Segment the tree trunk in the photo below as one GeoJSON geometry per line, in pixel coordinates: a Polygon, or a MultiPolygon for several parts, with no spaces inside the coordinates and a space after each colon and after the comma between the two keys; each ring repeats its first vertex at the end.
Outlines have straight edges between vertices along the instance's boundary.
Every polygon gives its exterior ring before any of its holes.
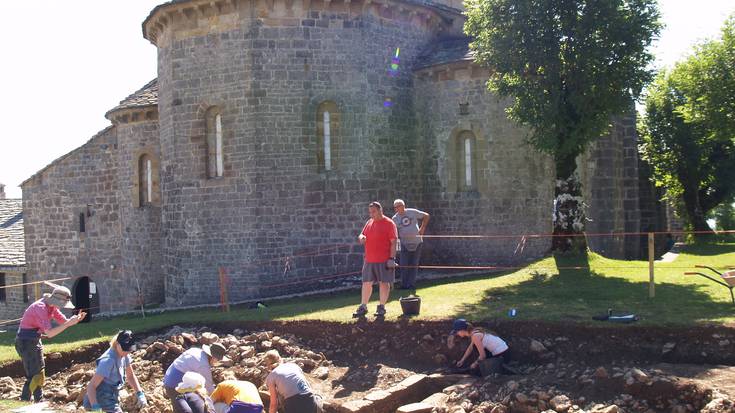
{"type": "Polygon", "coordinates": [[[711,229],[707,223],[704,212],[700,204],[700,200],[696,186],[692,187],[684,188],[683,199],[687,217],[689,225],[693,231],[704,231],[711,232],[711,229]]]}
{"type": "Polygon", "coordinates": [[[586,250],[586,241],[581,235],[584,230],[586,220],[581,189],[581,183],[576,172],[576,155],[571,155],[555,158],[556,168],[555,197],[554,202],[553,222],[554,226],[552,247],[552,251],[567,251],[582,252],[586,250]]]}

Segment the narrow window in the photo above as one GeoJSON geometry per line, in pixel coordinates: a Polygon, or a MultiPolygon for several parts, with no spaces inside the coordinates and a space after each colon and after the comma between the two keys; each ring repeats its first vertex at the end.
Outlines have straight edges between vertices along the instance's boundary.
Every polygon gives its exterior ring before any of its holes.
{"type": "Polygon", "coordinates": [[[326,101],[319,104],[316,115],[316,155],[317,167],[320,172],[335,170],[337,167],[336,163],[339,152],[339,144],[340,140],[339,131],[339,123],[340,115],[336,103],[330,101],[326,101]]]}
{"type": "Polygon", "coordinates": [[[146,184],[147,192],[146,203],[152,203],[152,194],[153,182],[152,169],[153,171],[152,164],[152,160],[147,157],[145,166],[146,168],[146,184]]]}
{"type": "Polygon", "coordinates": [[[331,170],[331,142],[330,119],[330,112],[326,110],[323,114],[323,125],[324,133],[323,131],[324,139],[324,170],[331,170]]]}
{"type": "Polygon", "coordinates": [[[85,215],[84,213],[80,213],[79,216],[79,232],[81,233],[85,233],[86,231],[85,215]]]}
{"type": "Polygon", "coordinates": [[[472,142],[470,137],[466,137],[464,140],[465,160],[465,186],[469,188],[473,187],[473,180],[472,155],[472,142]]]}
{"type": "Polygon", "coordinates": [[[216,169],[216,177],[222,177],[224,172],[223,157],[222,131],[221,117],[220,113],[215,116],[215,142],[216,169]]]}
{"type": "Polygon", "coordinates": [[[216,178],[224,176],[224,153],[223,130],[221,111],[219,107],[214,106],[209,108],[205,113],[206,135],[206,172],[208,178],[216,178]]]}
{"type": "Polygon", "coordinates": [[[22,294],[23,302],[25,303],[29,302],[28,287],[28,280],[27,273],[22,273],[22,294]]]}
{"type": "Polygon", "coordinates": [[[153,172],[151,156],[144,154],[139,159],[138,168],[140,207],[142,207],[151,204],[152,200],[153,172]]]}
{"type": "Polygon", "coordinates": [[[477,189],[477,163],[476,144],[476,139],[474,135],[471,131],[463,131],[457,138],[456,144],[457,168],[457,185],[459,191],[469,191],[477,189]]]}
{"type": "Polygon", "coordinates": [[[6,284],[5,273],[0,273],[0,302],[5,302],[6,300],[6,287],[5,289],[6,284]]]}

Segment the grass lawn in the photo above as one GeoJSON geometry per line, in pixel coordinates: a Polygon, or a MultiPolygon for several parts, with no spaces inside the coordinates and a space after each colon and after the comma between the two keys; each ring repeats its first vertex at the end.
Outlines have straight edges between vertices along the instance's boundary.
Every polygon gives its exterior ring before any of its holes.
{"type": "MultiPolygon", "coordinates": [[[[423,283],[416,293],[422,297],[421,319],[448,319],[461,316],[474,320],[489,320],[506,316],[510,308],[518,309],[516,319],[534,319],[592,323],[591,316],[605,312],[609,308],[622,312],[633,312],[641,316],[640,324],[663,325],[689,325],[699,323],[730,323],[735,321],[735,309],[727,289],[701,277],[682,275],[686,271],[691,271],[696,263],[721,269],[735,265],[735,243],[694,245],[685,247],[678,259],[671,263],[655,263],[656,298],[648,299],[648,262],[613,260],[594,254],[584,257],[551,257],[540,260],[518,271],[488,274],[423,283]],[[560,267],[584,267],[576,270],[558,269],[560,267]]],[[[45,341],[45,352],[64,351],[83,345],[107,339],[119,329],[148,330],[174,324],[236,320],[243,321],[314,319],[348,322],[359,300],[359,292],[353,291],[270,303],[267,309],[234,308],[228,313],[211,310],[185,310],[149,316],[144,319],[137,315],[121,317],[75,326],[53,339],[45,341]]],[[[0,362],[18,358],[13,345],[15,331],[0,333],[0,362]]],[[[395,290],[387,307],[390,320],[402,313],[397,299],[403,292],[395,290]]]]}
{"type": "Polygon", "coordinates": [[[15,409],[30,405],[31,403],[27,402],[23,402],[16,400],[0,400],[0,412],[6,411],[10,411],[11,409],[15,409]]]}

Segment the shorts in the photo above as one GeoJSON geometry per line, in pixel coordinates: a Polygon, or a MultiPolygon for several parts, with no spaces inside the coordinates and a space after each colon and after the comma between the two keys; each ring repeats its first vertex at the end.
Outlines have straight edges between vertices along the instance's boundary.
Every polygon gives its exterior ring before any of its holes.
{"type": "Polygon", "coordinates": [[[370,282],[393,283],[395,280],[395,269],[388,269],[385,262],[381,263],[370,263],[364,262],[362,270],[362,282],[370,282]]]}

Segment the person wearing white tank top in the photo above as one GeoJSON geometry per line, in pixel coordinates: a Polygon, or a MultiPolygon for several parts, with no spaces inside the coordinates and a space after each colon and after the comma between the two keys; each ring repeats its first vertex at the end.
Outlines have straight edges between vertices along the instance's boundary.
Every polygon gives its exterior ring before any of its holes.
{"type": "MultiPolygon", "coordinates": [[[[470,342],[462,358],[456,364],[457,367],[462,367],[473,351],[476,348],[479,354],[478,359],[470,365],[470,369],[478,369],[479,363],[483,360],[490,358],[495,358],[499,359],[500,364],[504,365],[510,362],[510,356],[509,347],[503,339],[497,336],[479,329],[474,329],[470,323],[463,319],[456,319],[453,324],[453,329],[450,335],[470,338],[470,342]]],[[[502,372],[513,373],[503,366],[502,372]]]]}

